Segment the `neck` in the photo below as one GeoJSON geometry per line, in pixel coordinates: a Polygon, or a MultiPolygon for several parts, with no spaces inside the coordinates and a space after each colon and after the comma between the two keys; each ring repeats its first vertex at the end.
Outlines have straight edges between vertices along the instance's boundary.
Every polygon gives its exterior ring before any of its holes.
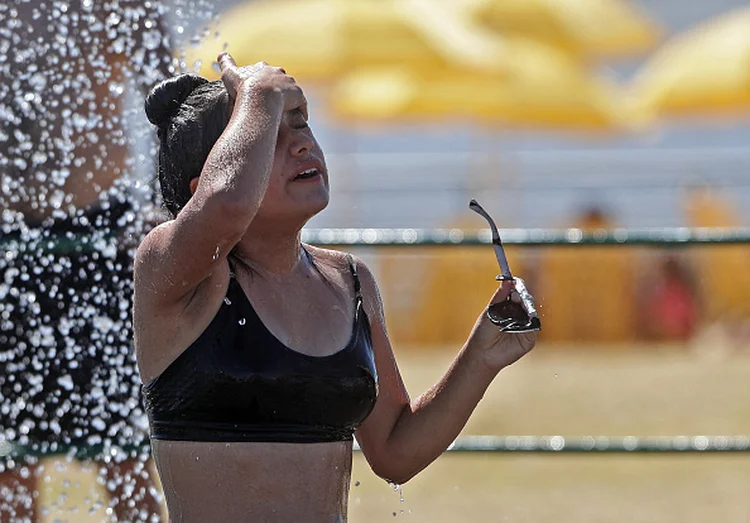
{"type": "Polygon", "coordinates": [[[272,233],[266,233],[247,235],[238,243],[234,250],[236,256],[246,265],[261,274],[269,276],[283,276],[292,273],[304,260],[299,230],[288,234],[280,234],[276,231],[272,233]]]}

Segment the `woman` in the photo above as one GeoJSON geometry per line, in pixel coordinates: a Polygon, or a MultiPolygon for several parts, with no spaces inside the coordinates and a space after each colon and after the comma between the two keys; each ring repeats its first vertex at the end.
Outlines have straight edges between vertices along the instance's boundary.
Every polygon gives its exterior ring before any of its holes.
{"type": "MultiPolygon", "coordinates": [[[[385,328],[382,303],[373,275],[361,261],[345,254],[301,244],[300,229],[329,203],[328,177],[323,154],[307,123],[307,103],[301,89],[284,70],[261,63],[239,68],[227,53],[219,57],[223,80],[211,83],[192,74],[173,78],[156,87],[145,103],[149,119],[160,129],[160,178],[165,204],[174,217],[148,233],[136,255],[134,320],[136,349],[152,431],[152,449],[163,484],[172,522],[269,521],[346,522],[353,433],[376,475],[403,484],[439,456],[456,437],[496,373],[532,349],[536,334],[504,335],[481,313],[469,338],[443,379],[416,400],[410,400],[398,371],[385,328]]],[[[491,301],[506,300],[514,284],[506,281],[491,301]]]]}

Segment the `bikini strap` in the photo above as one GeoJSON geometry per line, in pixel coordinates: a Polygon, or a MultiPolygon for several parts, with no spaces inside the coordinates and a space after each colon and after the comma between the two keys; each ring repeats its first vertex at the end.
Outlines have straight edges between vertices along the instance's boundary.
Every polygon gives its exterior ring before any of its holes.
{"type": "Polygon", "coordinates": [[[359,280],[356,263],[352,255],[347,253],[346,257],[354,281],[355,297],[359,302],[362,298],[360,280],[359,280]]]}

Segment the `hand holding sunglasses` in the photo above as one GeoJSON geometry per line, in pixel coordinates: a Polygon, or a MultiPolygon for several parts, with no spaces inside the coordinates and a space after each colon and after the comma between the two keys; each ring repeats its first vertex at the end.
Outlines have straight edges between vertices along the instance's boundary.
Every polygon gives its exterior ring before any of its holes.
{"type": "Polygon", "coordinates": [[[502,273],[495,278],[500,281],[510,280],[514,282],[515,291],[510,293],[506,299],[500,302],[490,305],[487,310],[487,315],[491,322],[499,327],[501,332],[518,333],[537,331],[541,330],[541,323],[537,313],[533,298],[527,289],[522,279],[512,276],[498,230],[493,220],[489,215],[479,204],[476,200],[472,199],[469,204],[469,208],[484,217],[489,224],[492,232],[492,241],[497,259],[502,273]]]}

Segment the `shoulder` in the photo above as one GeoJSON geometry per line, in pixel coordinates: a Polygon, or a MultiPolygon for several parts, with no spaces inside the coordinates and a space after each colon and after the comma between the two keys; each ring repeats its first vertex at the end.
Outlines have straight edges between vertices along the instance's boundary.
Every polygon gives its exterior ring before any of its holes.
{"type": "Polygon", "coordinates": [[[147,233],[136,249],[135,260],[135,273],[142,272],[150,266],[150,264],[162,257],[165,249],[165,240],[173,221],[166,221],[157,225],[147,233]]]}
{"type": "Polygon", "coordinates": [[[346,277],[351,278],[353,267],[360,283],[365,309],[372,320],[384,321],[383,303],[376,278],[370,267],[360,258],[353,254],[343,251],[328,249],[312,246],[306,244],[305,248],[318,260],[346,277]]]}
{"type": "Polygon", "coordinates": [[[303,246],[306,251],[320,264],[327,268],[341,272],[349,271],[348,258],[349,254],[345,252],[337,250],[323,248],[305,243],[303,246]]]}

